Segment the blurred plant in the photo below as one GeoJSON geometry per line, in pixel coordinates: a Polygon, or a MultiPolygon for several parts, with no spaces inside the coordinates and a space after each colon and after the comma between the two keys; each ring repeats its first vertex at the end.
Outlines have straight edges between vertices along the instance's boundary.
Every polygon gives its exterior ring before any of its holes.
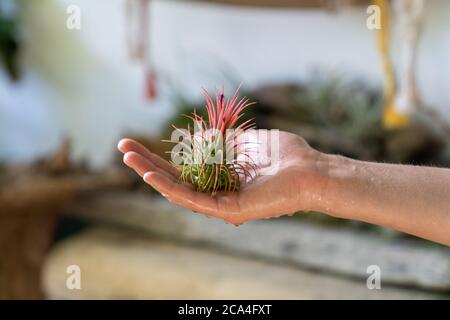
{"type": "Polygon", "coordinates": [[[168,140],[172,143],[181,144],[182,150],[170,151],[175,156],[180,156],[182,161],[180,165],[181,171],[180,180],[192,184],[199,192],[209,192],[213,195],[219,191],[238,191],[240,187],[240,179],[252,179],[253,164],[247,153],[249,145],[244,142],[238,142],[239,136],[247,130],[254,127],[252,118],[240,124],[236,124],[243,116],[246,109],[255,104],[245,97],[238,101],[239,87],[231,98],[226,98],[223,86],[221,92],[216,92],[215,101],[205,89],[204,93],[206,104],[205,108],[206,118],[195,111],[186,116],[193,125],[193,129],[189,125],[186,131],[173,126],[183,140],[168,140]]]}
{"type": "Polygon", "coordinates": [[[19,79],[20,73],[18,62],[18,55],[20,47],[18,35],[18,25],[19,21],[18,12],[18,5],[16,1],[10,0],[2,0],[0,3],[0,56],[2,64],[11,78],[11,79],[15,80],[19,79]]]}
{"type": "Polygon", "coordinates": [[[338,77],[329,77],[315,76],[305,84],[304,89],[294,94],[293,99],[295,106],[293,116],[297,115],[301,122],[307,121],[312,125],[320,126],[331,129],[338,135],[355,142],[365,143],[372,142],[378,138],[382,132],[381,123],[382,111],[381,107],[383,98],[381,92],[369,87],[361,81],[356,80],[346,81],[338,77]]]}
{"type": "Polygon", "coordinates": [[[384,99],[381,90],[377,90],[370,87],[363,81],[356,80],[347,81],[338,77],[330,77],[326,78],[318,76],[314,78],[293,98],[296,110],[300,110],[299,116],[308,114],[310,124],[325,129],[355,150],[323,150],[330,152],[339,152],[365,160],[385,161],[420,164],[432,162],[444,165],[450,163],[442,155],[448,142],[444,137],[435,130],[435,123],[426,122],[421,119],[420,114],[415,114],[408,125],[395,129],[387,129],[382,125],[383,119],[384,99]]]}

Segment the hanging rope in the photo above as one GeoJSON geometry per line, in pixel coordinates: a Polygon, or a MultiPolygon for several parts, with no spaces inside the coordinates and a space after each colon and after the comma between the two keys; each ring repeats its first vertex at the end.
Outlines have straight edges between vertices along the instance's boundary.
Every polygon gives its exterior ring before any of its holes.
{"type": "Polygon", "coordinates": [[[424,7],[424,0],[395,0],[395,8],[399,21],[401,46],[401,63],[398,82],[398,91],[395,100],[395,104],[398,111],[407,114],[411,114],[419,108],[415,75],[417,52],[418,43],[420,35],[423,17],[424,7]]]}
{"type": "Polygon", "coordinates": [[[140,61],[144,72],[144,76],[145,94],[148,100],[154,100],[157,96],[157,85],[156,87],[157,75],[155,69],[152,64],[150,45],[150,23],[149,19],[150,15],[150,0],[127,0],[126,6],[127,26],[127,43],[128,45],[130,58],[140,61]]]}
{"type": "Polygon", "coordinates": [[[390,129],[398,128],[406,126],[410,123],[410,119],[409,115],[403,114],[398,112],[395,103],[396,86],[394,70],[390,55],[390,8],[387,0],[375,0],[375,4],[379,6],[381,14],[381,28],[377,35],[377,44],[382,62],[384,77],[384,90],[385,104],[383,116],[383,126],[390,129]]]}

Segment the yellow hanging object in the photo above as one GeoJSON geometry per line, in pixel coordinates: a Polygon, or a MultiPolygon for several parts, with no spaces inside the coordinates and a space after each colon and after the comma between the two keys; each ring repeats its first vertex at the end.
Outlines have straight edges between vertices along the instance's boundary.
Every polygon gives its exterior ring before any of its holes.
{"type": "Polygon", "coordinates": [[[396,109],[395,104],[396,85],[393,65],[390,56],[390,11],[388,0],[375,0],[375,4],[379,6],[380,10],[381,29],[378,31],[377,40],[378,50],[379,50],[382,61],[384,76],[384,90],[385,102],[386,104],[384,108],[383,119],[383,126],[388,129],[393,129],[407,126],[410,122],[410,118],[408,115],[399,113],[396,109]]]}

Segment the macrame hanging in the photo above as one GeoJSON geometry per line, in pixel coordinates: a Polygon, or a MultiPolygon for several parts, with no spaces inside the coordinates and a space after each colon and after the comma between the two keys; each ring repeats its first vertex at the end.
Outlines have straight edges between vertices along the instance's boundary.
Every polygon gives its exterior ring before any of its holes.
{"type": "Polygon", "coordinates": [[[150,9],[151,5],[150,0],[127,0],[126,5],[127,31],[126,29],[127,42],[130,58],[138,61],[142,65],[144,73],[145,94],[148,100],[153,101],[157,96],[157,85],[156,87],[157,75],[155,69],[152,63],[150,45],[150,9]]]}
{"type": "Polygon", "coordinates": [[[395,0],[396,17],[398,17],[400,33],[401,63],[399,70],[399,75],[397,83],[394,68],[390,55],[391,28],[390,25],[390,3],[386,0],[376,0],[375,3],[380,7],[381,15],[381,29],[378,34],[377,42],[383,66],[384,78],[384,82],[385,106],[383,118],[383,123],[386,128],[394,129],[406,126],[410,123],[410,116],[417,108],[418,102],[415,78],[415,72],[418,40],[419,38],[424,8],[424,0],[395,0]]]}
{"type": "Polygon", "coordinates": [[[416,78],[416,68],[417,48],[422,26],[424,7],[424,0],[395,0],[394,7],[400,31],[401,56],[401,64],[399,69],[398,86],[398,91],[395,100],[395,105],[398,111],[405,114],[411,114],[417,110],[420,102],[417,95],[416,78]]]}

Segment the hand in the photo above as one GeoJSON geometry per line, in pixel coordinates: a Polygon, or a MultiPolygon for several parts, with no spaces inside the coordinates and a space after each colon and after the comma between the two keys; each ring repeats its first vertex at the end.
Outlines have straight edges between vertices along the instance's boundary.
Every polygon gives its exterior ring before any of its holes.
{"type": "MultiPolygon", "coordinates": [[[[124,163],[134,170],[150,185],[158,191],[171,202],[209,216],[217,217],[234,224],[240,224],[250,220],[275,217],[287,214],[292,214],[297,211],[322,210],[322,194],[327,182],[327,156],[313,149],[299,136],[285,132],[279,132],[279,148],[280,154],[277,161],[270,163],[261,158],[253,159],[256,166],[255,178],[250,183],[242,183],[241,188],[238,192],[218,193],[214,196],[206,193],[196,192],[190,184],[178,183],[179,170],[134,140],[124,139],[119,142],[118,148],[124,155],[124,163]]],[[[254,135],[250,138],[258,137],[258,132],[253,130],[245,133],[245,135],[254,135]]]]}

